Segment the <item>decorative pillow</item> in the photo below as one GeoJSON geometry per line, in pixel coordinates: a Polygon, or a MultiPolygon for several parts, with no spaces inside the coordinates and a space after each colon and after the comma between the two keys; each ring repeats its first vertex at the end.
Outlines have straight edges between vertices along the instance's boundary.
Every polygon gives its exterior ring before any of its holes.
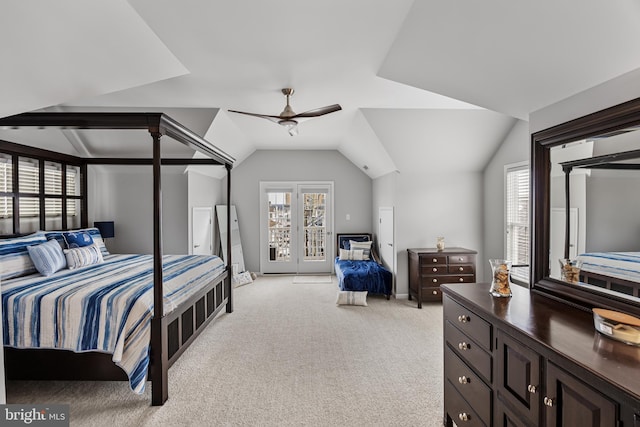
{"type": "Polygon", "coordinates": [[[67,262],[63,251],[58,242],[54,240],[50,240],[38,245],[30,246],[27,248],[30,257],[38,272],[45,276],[49,276],[58,271],[66,268],[67,262]]]}
{"type": "MultiPolygon", "coordinates": [[[[92,227],[91,228],[72,230],[68,232],[74,232],[79,233],[83,232],[90,235],[94,243],[98,245],[102,253],[103,257],[109,255],[108,251],[98,228],[92,227]]],[[[58,231],[49,231],[44,233],[48,240],[54,239],[57,240],[63,249],[67,248],[65,240],[63,236],[64,232],[58,231]]]]}
{"type": "Polygon", "coordinates": [[[363,236],[347,236],[341,237],[341,239],[340,243],[342,247],[343,248],[348,250],[352,248],[350,248],[350,243],[353,242],[368,242],[369,240],[369,236],[365,235],[361,235],[363,236]]]}
{"type": "Polygon", "coordinates": [[[29,255],[28,246],[35,245],[46,242],[46,238],[40,234],[33,234],[17,238],[3,239],[0,240],[0,280],[8,279],[32,274],[37,271],[29,255]]]}
{"type": "Polygon", "coordinates": [[[353,241],[353,240],[349,242],[350,248],[352,250],[363,250],[363,258],[364,260],[368,260],[370,259],[371,247],[373,242],[371,241],[365,242],[361,242],[353,241]]]}
{"type": "Polygon", "coordinates": [[[68,269],[74,269],[95,264],[103,263],[103,257],[101,252],[97,245],[92,245],[78,248],[66,249],[63,251],[66,258],[68,269]]]}
{"type": "Polygon", "coordinates": [[[338,291],[336,303],[338,305],[348,305],[367,306],[366,298],[368,291],[338,291]]]}
{"type": "Polygon", "coordinates": [[[92,237],[86,232],[75,231],[61,233],[68,249],[84,247],[94,244],[92,237]]]}
{"type": "Polygon", "coordinates": [[[364,255],[364,251],[362,250],[352,250],[340,249],[340,253],[339,258],[341,260],[363,260],[364,255]]]}

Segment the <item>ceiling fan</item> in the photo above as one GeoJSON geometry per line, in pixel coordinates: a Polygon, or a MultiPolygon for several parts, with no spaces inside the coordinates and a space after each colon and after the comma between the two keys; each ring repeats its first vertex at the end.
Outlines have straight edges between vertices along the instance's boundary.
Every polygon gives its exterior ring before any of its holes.
{"type": "Polygon", "coordinates": [[[295,90],[291,88],[283,88],[282,92],[286,97],[286,105],[283,111],[278,115],[269,115],[245,112],[233,110],[228,110],[228,111],[266,119],[279,124],[287,129],[290,135],[293,136],[298,134],[297,125],[303,119],[317,117],[338,111],[342,109],[339,104],[335,104],[296,114],[291,107],[289,101],[295,90]]]}

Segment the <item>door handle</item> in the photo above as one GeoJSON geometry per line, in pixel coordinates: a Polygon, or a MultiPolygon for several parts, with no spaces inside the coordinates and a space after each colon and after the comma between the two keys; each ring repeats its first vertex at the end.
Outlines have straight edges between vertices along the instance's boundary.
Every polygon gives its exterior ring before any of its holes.
{"type": "Polygon", "coordinates": [[[387,243],[388,246],[393,247],[393,244],[391,243],[387,243]]]}
{"type": "Polygon", "coordinates": [[[193,248],[197,248],[201,246],[197,244],[193,246],[195,247],[193,248]]]}

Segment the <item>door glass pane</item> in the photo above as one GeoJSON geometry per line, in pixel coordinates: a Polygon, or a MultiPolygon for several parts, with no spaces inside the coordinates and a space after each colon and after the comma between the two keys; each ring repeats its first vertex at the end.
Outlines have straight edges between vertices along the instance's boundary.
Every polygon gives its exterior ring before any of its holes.
{"type": "Polygon", "coordinates": [[[325,246],[326,242],[326,193],[303,193],[303,220],[304,240],[303,255],[305,261],[326,261],[326,256],[325,246]]]}
{"type": "Polygon", "coordinates": [[[268,201],[268,238],[269,262],[289,262],[291,259],[291,196],[292,192],[280,191],[267,191],[268,201]]]}

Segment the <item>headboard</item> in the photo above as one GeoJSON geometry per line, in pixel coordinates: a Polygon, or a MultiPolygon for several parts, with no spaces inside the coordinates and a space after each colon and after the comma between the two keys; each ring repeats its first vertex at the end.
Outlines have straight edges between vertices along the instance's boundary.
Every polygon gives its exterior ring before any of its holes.
{"type": "Polygon", "coordinates": [[[336,254],[340,254],[340,249],[344,249],[344,243],[350,240],[359,241],[371,241],[372,237],[371,233],[337,233],[337,249],[336,254]]]}

